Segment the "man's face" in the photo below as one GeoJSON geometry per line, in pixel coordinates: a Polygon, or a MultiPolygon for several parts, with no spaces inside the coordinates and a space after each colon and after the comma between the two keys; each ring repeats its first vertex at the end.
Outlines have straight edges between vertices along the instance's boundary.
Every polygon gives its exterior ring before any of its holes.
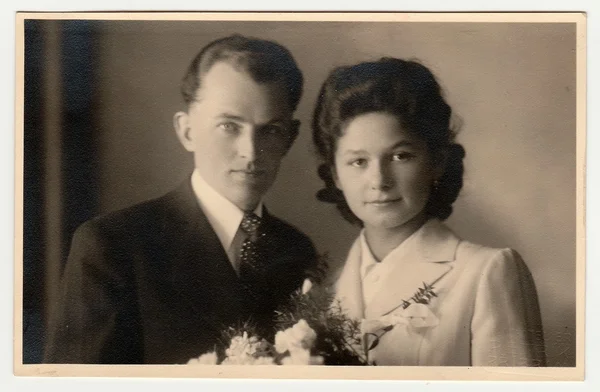
{"type": "Polygon", "coordinates": [[[253,210],[275,180],[282,159],[291,146],[296,134],[298,124],[292,120],[292,112],[288,102],[288,96],[283,85],[277,82],[258,84],[245,72],[236,70],[233,66],[225,62],[215,63],[202,79],[196,102],[191,104],[187,113],[180,112],[175,115],[175,124],[179,138],[186,149],[194,153],[195,166],[207,183],[242,210],[253,210]]]}

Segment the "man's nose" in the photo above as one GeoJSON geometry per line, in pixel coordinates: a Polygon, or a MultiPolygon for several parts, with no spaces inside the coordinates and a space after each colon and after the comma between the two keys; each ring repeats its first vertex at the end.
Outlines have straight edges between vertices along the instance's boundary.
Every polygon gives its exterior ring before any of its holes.
{"type": "Polygon", "coordinates": [[[369,171],[369,175],[370,185],[372,189],[377,190],[386,190],[390,189],[393,185],[393,177],[391,174],[391,169],[387,163],[383,162],[378,162],[373,162],[369,171]]]}
{"type": "Polygon", "coordinates": [[[239,135],[237,141],[237,145],[238,155],[243,158],[247,160],[252,161],[256,160],[259,149],[258,144],[258,137],[256,130],[252,129],[247,129],[239,135]]]}

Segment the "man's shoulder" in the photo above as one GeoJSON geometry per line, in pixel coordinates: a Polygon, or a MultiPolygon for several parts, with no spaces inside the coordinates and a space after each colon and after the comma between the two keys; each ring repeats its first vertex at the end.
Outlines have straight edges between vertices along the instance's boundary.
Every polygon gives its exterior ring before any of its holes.
{"type": "Polygon", "coordinates": [[[143,201],[127,207],[113,211],[101,214],[92,218],[80,226],[79,230],[91,229],[105,233],[112,233],[128,235],[160,226],[169,216],[173,212],[173,208],[176,204],[176,196],[179,191],[176,189],[157,197],[143,201]]]}
{"type": "Polygon", "coordinates": [[[314,246],[310,238],[303,232],[295,226],[280,218],[270,215],[270,226],[272,231],[277,234],[277,236],[280,240],[293,245],[297,248],[301,247],[309,249],[314,252],[314,246]]]}
{"type": "Polygon", "coordinates": [[[269,224],[272,228],[272,229],[291,234],[305,237],[307,238],[305,234],[296,227],[283,219],[273,215],[269,213],[269,224]]]}
{"type": "Polygon", "coordinates": [[[128,222],[133,223],[160,215],[164,208],[165,202],[167,199],[167,194],[159,197],[143,201],[124,208],[99,215],[91,219],[90,222],[98,225],[113,224],[124,224],[128,222]]]}

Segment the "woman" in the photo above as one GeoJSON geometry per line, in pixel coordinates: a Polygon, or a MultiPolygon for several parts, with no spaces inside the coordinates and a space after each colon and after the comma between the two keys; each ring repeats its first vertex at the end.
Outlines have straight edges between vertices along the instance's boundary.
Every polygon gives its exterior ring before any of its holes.
{"type": "Polygon", "coordinates": [[[518,253],[510,249],[492,249],[460,239],[442,222],[449,216],[462,185],[464,148],[454,142],[454,133],[450,127],[451,109],[442,96],[439,85],[430,71],[416,62],[383,57],[380,61],[335,69],[322,86],[313,121],[313,138],[323,162],[318,171],[327,186],[317,194],[320,200],[336,203],[344,217],[363,228],[353,245],[336,284],[336,295],[347,315],[362,320],[364,347],[370,362],[380,365],[498,366],[545,366],[543,336],[537,294],[531,274],[518,253]]]}

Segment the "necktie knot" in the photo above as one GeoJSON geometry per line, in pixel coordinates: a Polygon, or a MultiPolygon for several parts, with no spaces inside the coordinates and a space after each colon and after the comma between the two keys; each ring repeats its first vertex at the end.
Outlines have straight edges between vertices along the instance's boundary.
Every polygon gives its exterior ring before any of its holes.
{"type": "Polygon", "coordinates": [[[251,212],[246,212],[243,217],[240,227],[248,236],[254,236],[256,235],[262,220],[259,216],[251,212]]]}

